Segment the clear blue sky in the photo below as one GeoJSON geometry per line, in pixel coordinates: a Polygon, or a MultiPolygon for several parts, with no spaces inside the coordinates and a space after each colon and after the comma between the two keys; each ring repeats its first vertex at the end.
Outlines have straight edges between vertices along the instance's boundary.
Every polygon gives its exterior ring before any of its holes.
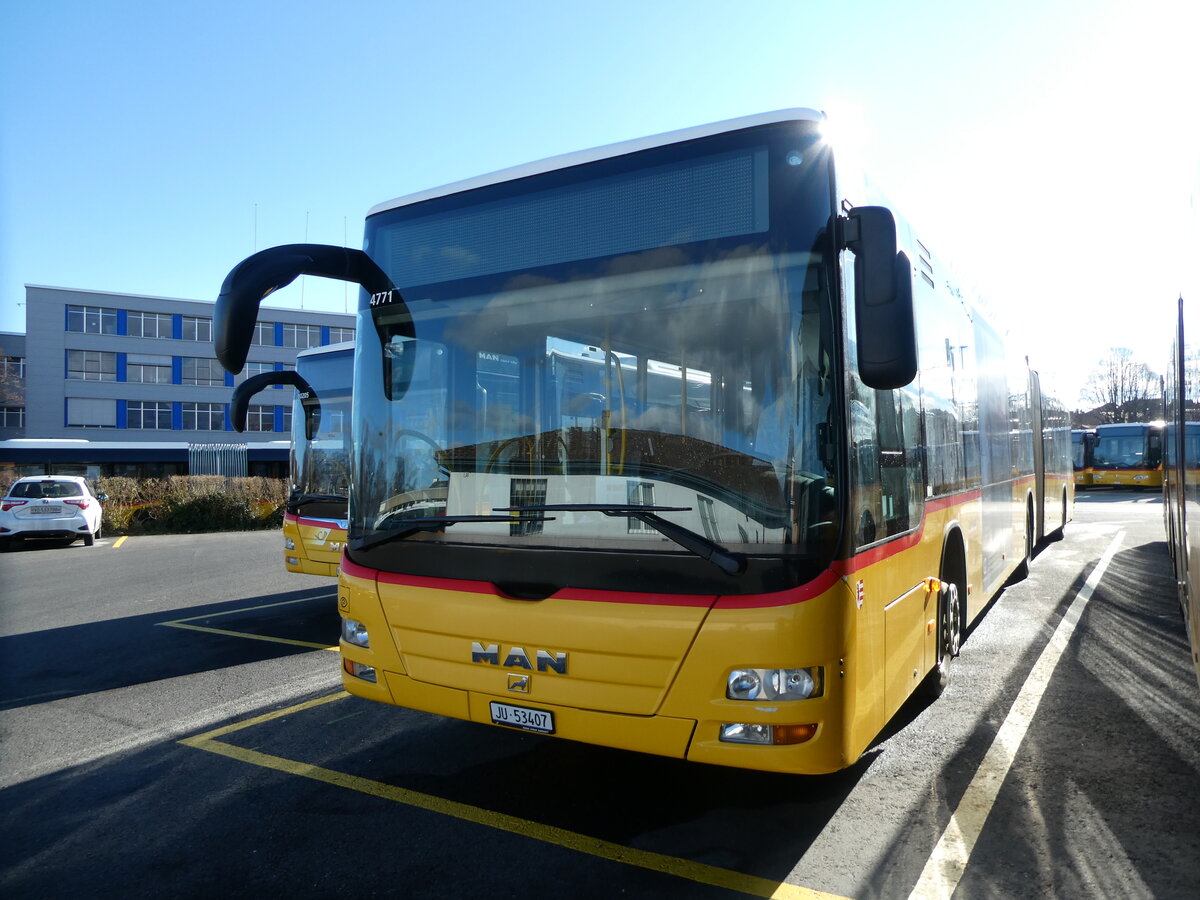
{"type": "MultiPolygon", "coordinates": [[[[986,293],[1027,334],[1034,364],[1062,377],[1070,396],[1108,346],[1127,346],[1161,370],[1174,298],[1186,288],[1200,245],[1186,218],[1197,183],[1200,136],[1200,8],[1191,0],[1021,0],[994,5],[945,0],[897,2],[507,2],[317,2],[74,0],[0,3],[0,331],[23,331],[25,283],[212,300],[229,268],[256,249],[302,240],[359,246],[364,213],[378,201],[555,154],[792,105],[824,109],[847,127],[879,180],[941,256],[986,293]]],[[[339,284],[304,278],[278,295],[277,304],[339,311],[356,298],[339,284]]]]}

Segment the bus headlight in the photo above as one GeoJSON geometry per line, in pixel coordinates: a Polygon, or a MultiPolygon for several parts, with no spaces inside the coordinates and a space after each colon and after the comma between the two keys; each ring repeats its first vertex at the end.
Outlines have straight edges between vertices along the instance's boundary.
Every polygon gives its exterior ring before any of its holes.
{"type": "Polygon", "coordinates": [[[750,723],[734,723],[721,725],[719,736],[720,742],[731,743],[782,746],[800,744],[812,739],[816,735],[818,728],[817,723],[774,725],[769,725],[750,723]]]}
{"type": "Polygon", "coordinates": [[[752,701],[801,700],[823,695],[823,668],[817,667],[792,669],[773,669],[741,668],[733,670],[727,678],[727,699],[752,701]]]}
{"type": "Polygon", "coordinates": [[[343,659],[343,668],[346,673],[356,678],[373,683],[377,683],[377,675],[376,671],[373,667],[347,659],[343,659]]]}
{"type": "Polygon", "coordinates": [[[370,647],[368,630],[366,626],[360,622],[346,618],[342,618],[341,622],[342,630],[342,637],[346,642],[355,646],[366,648],[370,647]]]}

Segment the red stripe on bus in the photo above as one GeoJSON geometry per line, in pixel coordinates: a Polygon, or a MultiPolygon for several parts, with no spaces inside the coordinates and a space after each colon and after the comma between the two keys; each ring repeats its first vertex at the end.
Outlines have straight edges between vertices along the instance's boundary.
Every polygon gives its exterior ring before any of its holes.
{"type": "Polygon", "coordinates": [[[663,594],[658,592],[653,594],[568,588],[555,596],[565,599],[587,602],[603,602],[642,605],[709,608],[717,598],[713,595],[663,594]]]}
{"type": "Polygon", "coordinates": [[[370,581],[375,581],[382,573],[377,570],[357,564],[350,560],[348,556],[343,553],[340,566],[341,572],[347,576],[370,581]]]}
{"type": "Polygon", "coordinates": [[[833,568],[824,571],[814,579],[799,587],[771,594],[722,595],[713,608],[725,610],[766,608],[798,604],[817,597],[831,589],[841,577],[833,568]]]}
{"type": "Polygon", "coordinates": [[[295,524],[316,527],[332,527],[341,530],[346,530],[340,525],[341,520],[337,519],[329,519],[302,517],[296,514],[285,512],[284,517],[284,522],[290,522],[295,524]]]}

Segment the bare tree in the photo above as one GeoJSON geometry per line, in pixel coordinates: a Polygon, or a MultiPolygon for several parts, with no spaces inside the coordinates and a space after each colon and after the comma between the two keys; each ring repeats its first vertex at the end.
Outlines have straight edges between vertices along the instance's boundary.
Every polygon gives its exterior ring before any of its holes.
{"type": "Polygon", "coordinates": [[[1109,423],[1149,421],[1161,417],[1161,378],[1144,363],[1134,359],[1132,351],[1126,348],[1111,348],[1090,377],[1083,394],[1084,399],[1095,405],[1104,422],[1109,423]]]}
{"type": "Polygon", "coordinates": [[[0,406],[24,406],[24,384],[18,373],[16,365],[8,365],[8,358],[2,346],[0,346],[0,406]]]}

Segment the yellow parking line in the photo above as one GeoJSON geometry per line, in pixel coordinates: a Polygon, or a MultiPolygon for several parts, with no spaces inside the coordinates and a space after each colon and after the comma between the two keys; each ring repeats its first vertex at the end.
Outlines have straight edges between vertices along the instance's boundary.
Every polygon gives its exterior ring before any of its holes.
{"type": "Polygon", "coordinates": [[[237,614],[243,612],[251,612],[281,606],[307,602],[311,600],[331,599],[336,598],[336,593],[325,594],[272,603],[256,605],[218,612],[183,618],[158,624],[173,624],[177,622],[191,622],[200,619],[208,619],[237,614]]]}
{"type": "Polygon", "coordinates": [[[113,545],[112,544],[113,549],[117,549],[121,547],[126,540],[128,539],[128,535],[124,535],[117,539],[113,545]]]}
{"type": "Polygon", "coordinates": [[[330,646],[325,643],[310,642],[229,630],[186,624],[182,622],[164,622],[156,624],[188,630],[263,641],[337,652],[339,651],[339,645],[330,646]]]}
{"type": "Polygon", "coordinates": [[[251,612],[274,607],[317,600],[334,598],[337,594],[330,594],[246,607],[156,623],[159,625],[215,634],[311,648],[334,652],[339,652],[339,646],[320,643],[303,641],[189,624],[200,619],[206,620],[244,612],[251,612]]]}
{"type": "Polygon", "coordinates": [[[247,763],[316,781],[539,841],[591,856],[753,896],[786,900],[843,900],[831,894],[666,855],[639,850],[586,835],[388,784],[224,743],[216,738],[277,718],[289,715],[349,696],[345,691],[181,740],[181,744],[247,763]]]}

